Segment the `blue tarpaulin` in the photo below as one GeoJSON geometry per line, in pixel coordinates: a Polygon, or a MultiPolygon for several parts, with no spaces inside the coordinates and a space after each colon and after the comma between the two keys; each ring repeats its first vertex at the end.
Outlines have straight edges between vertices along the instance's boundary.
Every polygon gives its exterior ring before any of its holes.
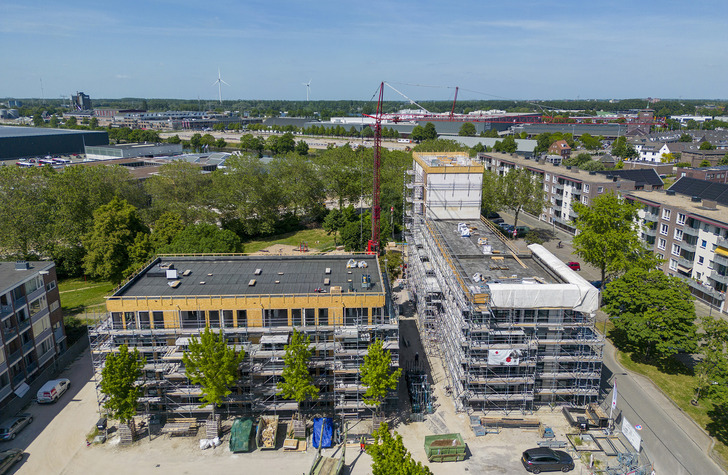
{"type": "Polygon", "coordinates": [[[321,448],[328,448],[332,447],[333,423],[333,418],[314,418],[312,443],[314,448],[319,448],[319,442],[321,439],[321,448]],[[322,432],[322,424],[323,426],[323,435],[322,432]]]}

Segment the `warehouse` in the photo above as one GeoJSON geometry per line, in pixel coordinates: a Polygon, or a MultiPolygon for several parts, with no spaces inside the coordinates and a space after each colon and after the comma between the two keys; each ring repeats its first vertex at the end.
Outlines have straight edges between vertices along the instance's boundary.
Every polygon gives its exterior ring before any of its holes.
{"type": "Polygon", "coordinates": [[[540,406],[558,404],[584,404],[596,401],[601,377],[603,338],[598,335],[594,327],[599,291],[542,246],[533,244],[525,250],[516,249],[491,223],[480,216],[483,163],[460,153],[415,153],[408,190],[405,235],[408,246],[408,283],[416,300],[419,330],[428,355],[442,360],[449,391],[459,411],[531,411],[540,406]]]}
{"type": "Polygon", "coordinates": [[[106,355],[124,344],[137,348],[146,359],[141,409],[153,413],[207,417],[212,407],[199,408],[201,390],[187,380],[181,358],[191,336],[198,335],[206,327],[223,331],[228,344],[246,352],[237,385],[219,412],[230,415],[290,414],[296,411],[296,402],[278,397],[276,386],[282,373],[284,349],[295,329],[309,336],[314,350],[311,365],[315,383],[320,389],[318,400],[304,404],[302,410],[356,418],[369,411],[362,399],[364,391],[358,373],[369,344],[378,339],[391,351],[394,366],[398,366],[398,325],[387,282],[376,257],[360,255],[245,256],[161,256],[107,299],[108,317],[90,330],[91,347],[97,382],[106,355]]]}
{"type": "Polygon", "coordinates": [[[53,155],[83,154],[86,145],[105,145],[109,143],[107,131],[70,130],[27,127],[20,127],[0,126],[0,160],[9,160],[21,158],[38,157],[53,155]]]}

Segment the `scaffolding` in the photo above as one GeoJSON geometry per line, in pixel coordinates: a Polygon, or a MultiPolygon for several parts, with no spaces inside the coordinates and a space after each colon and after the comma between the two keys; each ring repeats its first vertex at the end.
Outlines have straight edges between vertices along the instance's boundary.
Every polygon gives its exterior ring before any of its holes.
{"type": "MultiPolygon", "coordinates": [[[[549,284],[553,292],[573,292],[580,284],[566,278],[546,260],[534,258],[531,252],[519,252],[488,222],[478,215],[462,222],[430,218],[424,199],[431,192],[424,160],[415,160],[415,167],[406,174],[410,179],[405,188],[405,239],[408,245],[408,284],[416,304],[418,326],[428,356],[439,358],[445,371],[446,384],[458,411],[511,411],[530,412],[540,405],[584,405],[596,400],[599,394],[603,341],[594,329],[596,309],[586,311],[559,303],[555,306],[535,302],[513,306],[498,305],[490,294],[494,284],[509,286],[513,293],[535,291],[538,285],[549,284]],[[511,358],[507,361],[500,358],[504,352],[511,358]]],[[[437,209],[457,208],[467,201],[453,189],[454,202],[450,203],[445,196],[437,209]]],[[[447,189],[448,169],[439,168],[428,171],[444,174],[444,178],[433,179],[442,189],[447,189]]]]}
{"type": "MultiPolygon", "coordinates": [[[[201,388],[188,381],[182,359],[191,337],[198,336],[209,325],[214,332],[221,331],[229,346],[245,353],[236,384],[216,412],[223,415],[255,417],[265,414],[291,415],[299,409],[295,401],[281,398],[277,385],[283,372],[285,348],[294,329],[310,337],[312,356],[309,367],[315,384],[320,390],[317,400],[303,402],[301,409],[302,413],[353,418],[361,417],[373,409],[362,401],[365,390],[360,381],[359,370],[371,342],[382,339],[385,349],[390,351],[394,369],[399,365],[399,343],[398,316],[390,298],[388,277],[382,273],[381,280],[385,293],[385,307],[374,315],[368,315],[365,308],[344,308],[344,322],[329,322],[328,312],[323,325],[321,308],[334,308],[333,300],[339,295],[315,293],[309,299],[320,303],[319,309],[293,309],[284,324],[264,327],[246,325],[219,310],[178,311],[173,326],[160,320],[150,322],[148,316],[156,312],[112,312],[88,329],[99,411],[105,400],[99,386],[106,356],[123,345],[138,349],[145,362],[139,384],[142,390],[138,411],[143,414],[163,414],[169,417],[193,417],[201,420],[212,414],[212,406],[200,407],[201,388]]],[[[384,410],[390,409],[397,404],[396,390],[385,399],[384,410]]]]}

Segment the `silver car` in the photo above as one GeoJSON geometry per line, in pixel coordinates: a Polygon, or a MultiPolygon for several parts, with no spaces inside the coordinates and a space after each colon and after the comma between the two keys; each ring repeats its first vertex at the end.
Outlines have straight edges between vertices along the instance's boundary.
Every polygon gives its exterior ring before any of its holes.
{"type": "Polygon", "coordinates": [[[0,440],[5,441],[14,440],[17,434],[26,426],[31,423],[33,419],[31,414],[27,413],[24,413],[4,421],[0,425],[0,440]]]}

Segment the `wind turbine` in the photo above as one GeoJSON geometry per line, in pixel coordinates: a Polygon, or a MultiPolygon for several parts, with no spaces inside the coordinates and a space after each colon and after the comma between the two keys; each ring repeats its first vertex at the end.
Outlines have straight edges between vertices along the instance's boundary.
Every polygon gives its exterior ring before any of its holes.
{"type": "Polygon", "coordinates": [[[307,102],[309,101],[310,94],[310,90],[311,78],[308,83],[301,83],[306,86],[307,102]]]}
{"type": "Polygon", "coordinates": [[[223,80],[222,80],[220,72],[220,70],[218,67],[218,76],[217,80],[213,83],[213,86],[217,84],[218,86],[219,100],[220,104],[222,104],[221,93],[221,85],[224,84],[230,86],[230,85],[223,80]]]}

